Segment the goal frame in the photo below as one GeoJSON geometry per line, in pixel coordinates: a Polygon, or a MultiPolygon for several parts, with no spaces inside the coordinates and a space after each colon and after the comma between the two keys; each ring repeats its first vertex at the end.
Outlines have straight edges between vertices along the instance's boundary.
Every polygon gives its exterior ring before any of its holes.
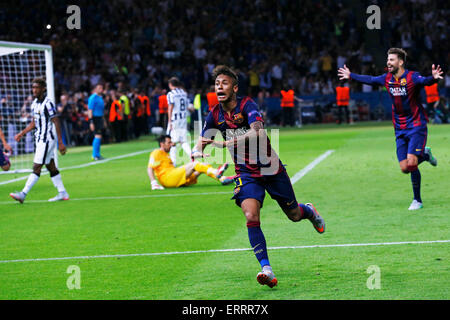
{"type": "MultiPolygon", "coordinates": [[[[30,43],[15,42],[5,41],[0,41],[0,48],[6,48],[6,52],[2,53],[0,50],[0,57],[8,54],[12,54],[19,53],[30,50],[44,51],[45,65],[45,75],[47,90],[47,96],[54,104],[56,107],[55,92],[54,80],[53,59],[53,53],[51,45],[30,43]]],[[[0,169],[0,174],[5,173],[32,172],[31,170],[25,169],[18,169],[20,170],[1,171],[0,169]]],[[[55,150],[55,163],[57,166],[58,162],[57,151],[55,150]]]]}

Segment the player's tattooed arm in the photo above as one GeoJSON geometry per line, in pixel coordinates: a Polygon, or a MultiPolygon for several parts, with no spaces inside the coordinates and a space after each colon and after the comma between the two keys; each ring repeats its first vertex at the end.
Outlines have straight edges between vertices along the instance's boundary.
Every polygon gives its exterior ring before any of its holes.
{"type": "Polygon", "coordinates": [[[228,147],[236,145],[236,144],[255,139],[260,138],[265,136],[265,132],[263,122],[259,121],[254,122],[250,124],[250,129],[246,133],[242,135],[236,136],[232,139],[231,139],[224,141],[211,141],[211,142],[214,146],[223,148],[224,147],[228,147]]]}
{"type": "Polygon", "coordinates": [[[208,157],[210,155],[208,154],[204,154],[203,151],[205,147],[213,142],[213,140],[204,138],[205,137],[200,136],[197,142],[197,143],[192,150],[191,155],[191,157],[192,159],[204,157],[208,157]]]}
{"type": "Polygon", "coordinates": [[[250,124],[250,130],[245,133],[244,135],[238,136],[231,140],[228,140],[226,143],[227,146],[246,141],[248,141],[259,138],[264,137],[265,133],[263,122],[259,121],[256,121],[250,124]]]}

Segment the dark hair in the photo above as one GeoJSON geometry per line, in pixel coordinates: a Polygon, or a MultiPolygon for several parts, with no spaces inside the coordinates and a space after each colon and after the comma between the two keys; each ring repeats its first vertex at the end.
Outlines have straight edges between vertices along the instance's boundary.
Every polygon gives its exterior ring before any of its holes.
{"type": "Polygon", "coordinates": [[[215,67],[212,73],[212,76],[214,80],[220,75],[226,75],[232,78],[233,84],[234,85],[238,85],[238,77],[234,70],[233,70],[229,67],[225,65],[220,65],[216,67],[215,67]]]}
{"type": "Polygon", "coordinates": [[[404,61],[404,63],[406,63],[406,59],[407,55],[406,51],[401,48],[390,48],[387,53],[388,55],[391,54],[395,54],[399,57],[398,58],[404,61]]]}
{"type": "Polygon", "coordinates": [[[171,77],[168,81],[168,83],[176,87],[180,87],[181,85],[181,84],[180,80],[176,77],[171,77]]]}
{"type": "Polygon", "coordinates": [[[33,78],[32,84],[34,84],[35,83],[44,88],[46,88],[46,82],[44,78],[35,78],[34,80],[33,78]]]}
{"type": "Polygon", "coordinates": [[[170,139],[172,137],[169,135],[161,135],[157,140],[159,144],[164,143],[167,137],[168,138],[170,139]]]}

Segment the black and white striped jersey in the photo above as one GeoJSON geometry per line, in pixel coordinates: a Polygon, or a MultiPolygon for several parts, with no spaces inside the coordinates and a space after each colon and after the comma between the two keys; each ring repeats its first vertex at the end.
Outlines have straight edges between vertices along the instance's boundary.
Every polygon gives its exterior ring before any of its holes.
{"type": "Polygon", "coordinates": [[[187,129],[187,121],[189,101],[186,91],[180,88],[176,88],[172,90],[167,94],[168,104],[172,104],[174,105],[172,113],[172,118],[170,119],[173,129],[187,129]]]}
{"type": "Polygon", "coordinates": [[[45,142],[55,140],[56,136],[56,130],[54,125],[51,119],[56,116],[56,110],[54,105],[52,101],[46,96],[42,101],[34,100],[31,105],[31,110],[34,120],[36,130],[35,133],[35,138],[36,142],[45,142]]]}

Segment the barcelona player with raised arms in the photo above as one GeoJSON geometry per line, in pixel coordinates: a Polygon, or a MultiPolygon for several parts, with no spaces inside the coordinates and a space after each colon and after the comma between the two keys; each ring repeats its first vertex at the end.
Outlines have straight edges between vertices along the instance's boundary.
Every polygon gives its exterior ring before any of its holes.
{"type": "Polygon", "coordinates": [[[431,165],[436,166],[437,162],[436,158],[432,155],[430,148],[426,146],[428,132],[427,127],[428,118],[420,100],[420,90],[423,86],[427,86],[435,83],[442,79],[443,72],[439,66],[432,65],[432,76],[424,77],[417,72],[405,69],[406,58],[407,54],[402,48],[390,48],[387,53],[387,73],[376,77],[352,73],[346,65],[338,70],[338,75],[340,80],[354,80],[371,85],[381,85],[385,86],[392,100],[392,119],[395,131],[397,150],[397,156],[401,171],[406,174],[411,173],[411,179],[414,198],[408,210],[415,210],[423,208],[421,196],[421,174],[418,168],[419,164],[424,161],[428,161],[431,165]]]}
{"type": "Polygon", "coordinates": [[[272,147],[264,129],[263,120],[256,103],[248,97],[238,97],[238,78],[235,72],[227,66],[216,66],[213,72],[213,79],[215,79],[215,90],[219,103],[213,107],[207,117],[199,140],[192,151],[192,158],[207,156],[202,152],[208,144],[221,148],[227,147],[234,161],[236,174],[235,180],[236,185],[232,199],[240,206],[245,216],[249,239],[255,255],[263,270],[257,274],[257,281],[262,285],[267,285],[271,288],[278,284],[269,261],[265,237],[260,226],[260,211],[262,207],[266,191],[276,201],[290,220],[295,222],[305,219],[309,219],[318,233],[325,232],[325,222],[312,204],[298,204],[294,192],[291,182],[282,163],[272,147]],[[215,136],[219,133],[223,136],[223,141],[214,141],[215,136]]]}

